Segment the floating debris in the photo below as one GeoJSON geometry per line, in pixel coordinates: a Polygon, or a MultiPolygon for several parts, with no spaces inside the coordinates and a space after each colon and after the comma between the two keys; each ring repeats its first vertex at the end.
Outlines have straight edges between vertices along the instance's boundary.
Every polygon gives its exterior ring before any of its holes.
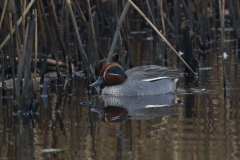
{"type": "Polygon", "coordinates": [[[223,53],[223,58],[226,60],[228,56],[226,52],[223,53]]]}
{"type": "Polygon", "coordinates": [[[211,70],[213,68],[211,67],[203,67],[199,68],[199,70],[211,70]]]}
{"type": "Polygon", "coordinates": [[[73,73],[75,74],[75,75],[79,77],[85,77],[85,75],[83,71],[78,71],[73,73]]]}
{"type": "Polygon", "coordinates": [[[179,50],[179,54],[180,56],[184,55],[184,53],[180,51],[179,50]]]}
{"type": "Polygon", "coordinates": [[[65,150],[66,149],[45,149],[41,150],[41,152],[57,152],[65,150]]]}
{"type": "Polygon", "coordinates": [[[52,112],[56,114],[60,113],[60,110],[53,110],[52,112]]]}
{"type": "Polygon", "coordinates": [[[143,34],[147,33],[147,31],[131,31],[130,34],[143,34]]]}
{"type": "Polygon", "coordinates": [[[79,103],[84,106],[88,106],[91,105],[92,102],[88,100],[86,100],[79,103]]]}

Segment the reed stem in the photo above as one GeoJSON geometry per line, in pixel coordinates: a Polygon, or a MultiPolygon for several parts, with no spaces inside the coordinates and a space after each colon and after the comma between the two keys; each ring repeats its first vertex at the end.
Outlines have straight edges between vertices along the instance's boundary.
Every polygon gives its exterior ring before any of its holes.
{"type": "Polygon", "coordinates": [[[1,29],[1,28],[4,16],[5,13],[8,0],[5,0],[4,3],[4,5],[1,17],[0,24],[0,31],[1,29]]]}
{"type": "MultiPolygon", "coordinates": [[[[20,25],[23,19],[23,16],[26,16],[26,15],[32,6],[35,1],[36,0],[31,0],[31,1],[27,7],[23,14],[24,15],[20,17],[18,21],[17,20],[17,27],[20,25]]],[[[1,50],[10,38],[10,32],[7,37],[5,39],[0,46],[0,50],[1,50]]],[[[13,31],[14,34],[16,27],[15,29],[16,26],[14,26],[13,31]]]]}
{"type": "Polygon", "coordinates": [[[36,76],[37,64],[37,60],[38,46],[38,34],[37,19],[37,9],[35,12],[36,16],[35,21],[35,52],[34,67],[34,91],[36,94],[36,76]]]}
{"type": "Polygon", "coordinates": [[[24,104],[25,105],[21,106],[21,110],[28,111],[29,109],[31,97],[32,93],[29,93],[30,87],[29,85],[32,85],[32,81],[33,77],[32,78],[30,70],[31,66],[32,52],[34,36],[35,36],[35,27],[36,21],[35,23],[35,18],[37,18],[35,13],[33,13],[32,19],[31,21],[29,35],[28,39],[27,52],[25,65],[24,78],[23,93],[23,99],[22,104],[24,104]]]}
{"type": "Polygon", "coordinates": [[[152,12],[150,7],[149,2],[150,1],[146,0],[147,6],[151,16],[153,22],[155,26],[156,26],[156,25],[152,12]]]}
{"type": "Polygon", "coordinates": [[[111,46],[108,56],[107,61],[107,63],[110,63],[112,59],[113,53],[114,55],[114,51],[118,38],[120,29],[123,21],[125,17],[130,6],[130,2],[127,2],[122,13],[118,22],[116,30],[114,36],[111,46]]]}
{"type": "Polygon", "coordinates": [[[61,45],[59,46],[61,47],[64,59],[65,59],[66,55],[67,55],[65,45],[63,41],[63,39],[61,35],[60,27],[57,16],[55,6],[53,0],[48,0],[48,4],[50,9],[51,7],[51,11],[54,22],[55,29],[57,32],[57,36],[61,45]]]}
{"type": "MultiPolygon", "coordinates": [[[[70,0],[65,0],[68,8],[69,9],[70,17],[72,21],[75,33],[77,37],[78,47],[79,50],[83,56],[86,62],[89,62],[88,58],[83,48],[83,47],[79,33],[77,25],[73,12],[71,5],[70,0]]],[[[90,63],[90,70],[93,75],[94,73],[94,78],[95,76],[95,74],[92,66],[90,63]]]]}

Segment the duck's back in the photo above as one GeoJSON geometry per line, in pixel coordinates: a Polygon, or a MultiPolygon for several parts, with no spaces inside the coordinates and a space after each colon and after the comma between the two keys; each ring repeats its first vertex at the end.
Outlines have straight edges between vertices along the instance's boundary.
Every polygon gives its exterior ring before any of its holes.
{"type": "Polygon", "coordinates": [[[172,69],[170,68],[153,65],[149,65],[145,66],[141,66],[135,67],[131,69],[130,69],[125,72],[129,79],[136,80],[141,80],[152,79],[160,77],[168,77],[170,79],[179,79],[184,74],[177,69],[172,69]]]}
{"type": "Polygon", "coordinates": [[[171,69],[163,67],[152,65],[148,65],[150,66],[144,66],[136,67],[125,72],[128,77],[126,81],[123,83],[119,85],[107,86],[103,89],[102,94],[108,95],[123,96],[128,96],[147,95],[156,95],[170,93],[175,91],[176,89],[176,85],[173,79],[177,79],[182,76],[182,73],[175,69],[171,69]]]}

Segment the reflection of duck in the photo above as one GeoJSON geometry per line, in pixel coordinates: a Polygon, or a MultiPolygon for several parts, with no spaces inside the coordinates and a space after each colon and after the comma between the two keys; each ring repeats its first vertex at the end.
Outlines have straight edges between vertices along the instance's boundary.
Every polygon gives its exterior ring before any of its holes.
{"type": "Polygon", "coordinates": [[[97,112],[101,115],[99,116],[104,120],[102,121],[109,122],[121,122],[125,120],[126,119],[127,111],[125,108],[108,106],[109,107],[101,108],[91,108],[91,111],[97,112]]]}
{"type": "Polygon", "coordinates": [[[171,109],[177,105],[173,105],[178,103],[177,98],[174,94],[162,94],[164,95],[144,96],[116,96],[107,96],[109,95],[102,96],[104,101],[104,105],[107,106],[123,107],[123,108],[127,109],[128,113],[129,117],[130,116],[147,119],[152,118],[157,116],[174,115],[178,114],[178,112],[171,109]]]}
{"type": "Polygon", "coordinates": [[[119,64],[115,63],[109,63],[104,66],[101,70],[99,79],[94,83],[89,86],[94,87],[103,84],[108,85],[103,89],[102,94],[109,95],[122,96],[126,96],[149,95],[155,95],[164,94],[176,91],[176,83],[181,76],[182,78],[182,73],[176,69],[171,69],[163,67],[152,65],[136,67],[131,69],[124,72],[122,68],[119,64]]]}
{"type": "Polygon", "coordinates": [[[129,140],[124,138],[124,136],[121,127],[120,127],[123,121],[125,120],[128,113],[126,109],[125,108],[109,106],[108,107],[102,108],[91,108],[91,111],[94,112],[98,112],[102,120],[107,126],[109,128],[116,130],[116,136],[120,138],[121,140],[121,145],[123,150],[127,150],[127,148],[130,148],[126,146],[129,140]]]}
{"type": "Polygon", "coordinates": [[[91,111],[96,112],[98,112],[102,121],[106,122],[109,126],[111,128],[115,128],[121,125],[121,124],[126,118],[127,114],[127,110],[125,108],[117,107],[106,107],[104,108],[91,108],[91,111]]]}
{"type": "Polygon", "coordinates": [[[172,109],[178,105],[177,96],[176,98],[175,94],[162,94],[164,95],[144,96],[113,96],[103,95],[102,97],[104,101],[104,104],[105,108],[92,108],[91,110],[99,113],[101,118],[106,122],[119,122],[121,123],[126,117],[124,116],[126,112],[127,112],[130,117],[134,119],[150,119],[158,116],[175,115],[180,113],[172,109]],[[113,107],[108,107],[110,106],[115,106],[113,107]]]}

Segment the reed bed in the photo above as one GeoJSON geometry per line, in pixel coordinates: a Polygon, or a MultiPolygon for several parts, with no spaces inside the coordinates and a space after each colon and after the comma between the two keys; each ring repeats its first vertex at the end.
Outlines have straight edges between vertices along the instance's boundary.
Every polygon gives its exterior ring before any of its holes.
{"type": "MultiPolygon", "coordinates": [[[[225,50],[225,30],[226,18],[231,21],[231,27],[235,30],[234,38],[237,39],[236,44],[239,52],[240,46],[240,25],[239,2],[234,0],[227,1],[223,0],[140,0],[57,0],[49,0],[45,1],[37,0],[4,0],[0,5],[0,43],[2,96],[7,97],[5,80],[11,78],[13,79],[15,109],[16,115],[20,104],[20,110],[28,112],[33,104],[37,88],[36,78],[41,77],[40,84],[44,85],[45,81],[44,78],[49,65],[53,66],[57,74],[57,83],[59,87],[67,87],[71,96],[71,80],[75,71],[83,71],[87,79],[86,85],[97,79],[99,72],[100,60],[105,59],[105,63],[111,62],[115,53],[119,56],[119,62],[125,70],[134,66],[134,59],[131,51],[130,34],[132,26],[129,25],[136,19],[140,19],[148,23],[141,23],[144,28],[153,29],[152,34],[156,41],[156,46],[161,46],[163,61],[165,62],[160,64],[167,66],[167,59],[171,50],[178,56],[178,60],[183,59],[179,54],[180,51],[186,53],[184,58],[187,63],[183,62],[186,67],[185,71],[189,74],[196,75],[197,66],[197,58],[205,54],[209,54],[210,40],[216,40],[220,34],[221,38],[221,44],[223,56],[223,70],[224,88],[226,88],[226,59],[224,58],[225,50]],[[66,64],[67,75],[64,81],[61,75],[61,67],[62,62],[66,64]],[[111,39],[107,44],[103,44],[101,37],[110,37],[111,39]],[[193,48],[197,48],[198,57],[196,55],[193,48]],[[21,93],[20,88],[21,83],[24,85],[21,93]],[[226,10],[230,13],[228,15],[224,14],[226,10]]],[[[240,52],[237,57],[240,59],[240,52]]]]}

